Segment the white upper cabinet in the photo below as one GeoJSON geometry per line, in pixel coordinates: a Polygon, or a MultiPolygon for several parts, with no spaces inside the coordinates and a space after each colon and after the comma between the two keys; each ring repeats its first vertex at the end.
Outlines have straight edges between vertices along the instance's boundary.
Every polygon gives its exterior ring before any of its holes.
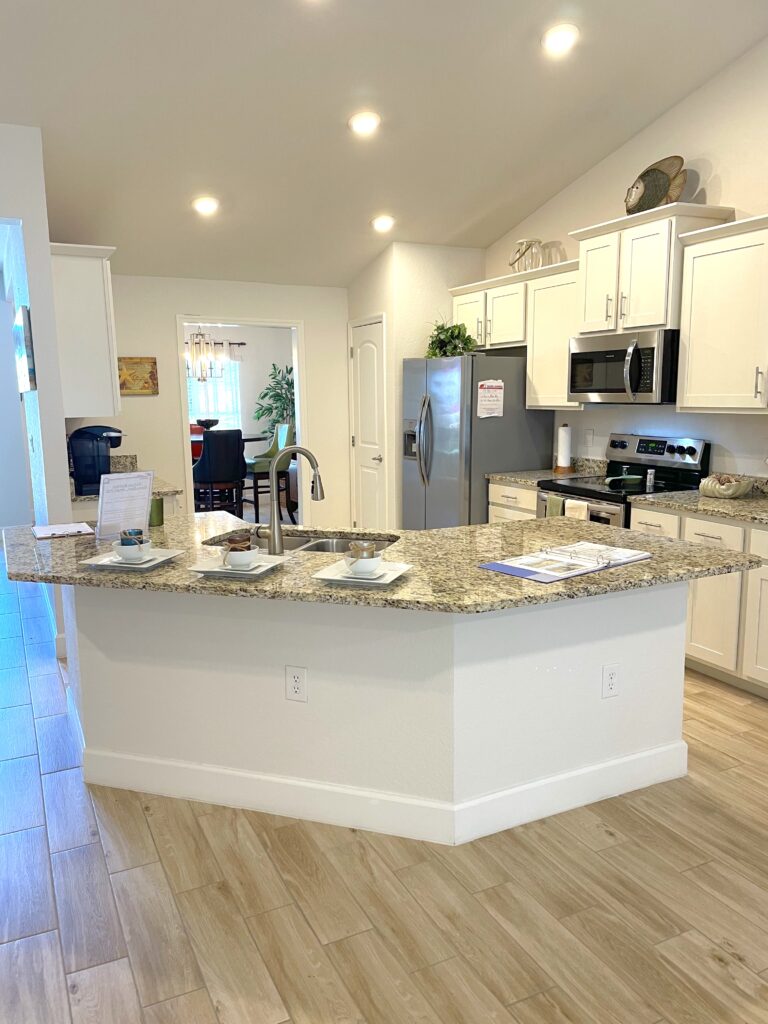
{"type": "Polygon", "coordinates": [[[109,258],[115,250],[103,247],[51,244],[56,326],[65,417],[109,418],[118,414],[121,409],[109,258]]]}
{"type": "Polygon", "coordinates": [[[580,274],[578,331],[582,333],[612,331],[617,327],[617,292],[619,261],[619,233],[612,233],[588,239],[581,243],[579,256],[580,274]]]}
{"type": "Polygon", "coordinates": [[[488,346],[525,344],[526,286],[525,282],[516,282],[489,289],[486,293],[486,337],[488,346]]]}
{"type": "Polygon", "coordinates": [[[579,241],[580,304],[577,325],[578,333],[625,331],[650,328],[678,328],[680,321],[680,293],[682,250],[678,235],[691,229],[717,225],[733,216],[733,209],[686,203],[675,203],[572,232],[571,236],[579,241]]]}
{"type": "Polygon", "coordinates": [[[633,329],[665,324],[667,319],[669,282],[671,229],[672,221],[668,220],[645,224],[622,231],[620,246],[620,272],[618,310],[619,324],[622,329],[633,329]]]}
{"type": "Polygon", "coordinates": [[[568,401],[568,373],[569,341],[578,318],[579,300],[579,276],[577,270],[532,281],[528,285],[527,316],[527,380],[526,403],[529,408],[581,408],[578,403],[568,401]]]}
{"type": "Polygon", "coordinates": [[[485,337],[485,327],[486,293],[482,290],[453,297],[453,324],[464,324],[470,336],[474,338],[477,343],[478,347],[484,347],[486,342],[485,337]]]}
{"type": "Polygon", "coordinates": [[[766,410],[768,359],[768,218],[763,217],[704,231],[692,232],[682,237],[685,248],[682,299],[681,337],[681,381],[679,404],[681,408],[720,410],[766,410]]]}

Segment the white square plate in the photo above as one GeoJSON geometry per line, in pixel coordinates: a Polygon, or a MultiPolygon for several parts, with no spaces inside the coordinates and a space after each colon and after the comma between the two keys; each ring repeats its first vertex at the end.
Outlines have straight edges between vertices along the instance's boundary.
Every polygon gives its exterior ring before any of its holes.
{"type": "Polygon", "coordinates": [[[122,571],[148,571],[169,561],[184,553],[182,549],[172,549],[152,548],[152,553],[140,562],[131,563],[122,560],[112,551],[106,552],[88,559],[83,560],[78,564],[93,569],[115,570],[122,571]]]}
{"type": "Polygon", "coordinates": [[[382,587],[389,585],[412,568],[411,564],[382,561],[381,566],[381,571],[375,575],[368,577],[354,576],[349,573],[345,560],[341,560],[313,574],[313,578],[321,580],[325,582],[356,586],[382,587]]]}
{"type": "Polygon", "coordinates": [[[254,559],[254,564],[248,568],[237,568],[217,562],[213,559],[202,560],[189,567],[190,571],[211,578],[238,579],[254,579],[277,568],[290,558],[286,555],[271,555],[259,552],[254,559]]]}

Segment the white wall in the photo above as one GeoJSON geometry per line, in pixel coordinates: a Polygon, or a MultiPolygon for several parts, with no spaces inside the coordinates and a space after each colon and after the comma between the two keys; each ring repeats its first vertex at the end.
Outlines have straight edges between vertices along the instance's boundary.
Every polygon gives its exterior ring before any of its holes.
{"type": "MultiPolygon", "coordinates": [[[[266,423],[254,420],[253,415],[259,395],[268,382],[268,375],[274,362],[282,369],[292,364],[292,329],[288,328],[241,325],[237,330],[231,332],[232,341],[245,341],[246,347],[241,349],[240,382],[241,417],[242,429],[245,434],[266,430],[266,423]]],[[[256,446],[252,449],[254,454],[262,449],[256,446]]]]}
{"type": "MultiPolygon", "coordinates": [[[[34,498],[34,510],[37,523],[69,521],[71,514],[67,457],[54,309],[41,139],[40,129],[0,124],[0,218],[20,222],[22,227],[28,296],[33,329],[38,389],[25,395],[24,400],[34,498]]],[[[20,291],[24,283],[17,277],[14,286],[17,302],[23,300],[20,291]]]]}
{"type": "Polygon", "coordinates": [[[425,356],[429,335],[436,320],[452,320],[452,299],[449,293],[450,287],[483,277],[483,250],[407,243],[393,243],[387,250],[360,273],[348,288],[350,320],[359,320],[381,312],[385,314],[387,443],[384,457],[389,470],[387,528],[398,528],[401,523],[401,473],[400,442],[402,431],[402,359],[425,356]]]}
{"type": "Polygon", "coordinates": [[[304,389],[305,421],[302,425],[302,441],[318,455],[327,497],[323,503],[307,502],[306,520],[316,525],[345,526],[349,521],[350,496],[348,463],[347,360],[347,302],[345,289],[167,278],[113,276],[113,285],[118,353],[122,355],[156,355],[158,362],[159,396],[122,398],[122,414],[112,422],[127,434],[120,451],[137,454],[140,468],[152,469],[168,481],[184,487],[184,467],[188,451],[187,433],[183,431],[176,315],[182,314],[208,321],[235,322],[240,318],[273,321],[297,320],[303,323],[306,374],[298,386],[304,389]]]}
{"type": "MultiPolygon", "coordinates": [[[[578,244],[567,237],[570,230],[622,216],[624,192],[641,170],[655,160],[675,152],[685,157],[690,177],[683,199],[735,207],[737,218],[768,212],[768,136],[765,113],[768,108],[768,43],[767,39],[697,90],[513,228],[487,250],[485,272],[488,278],[509,272],[507,261],[515,240],[524,236],[563,242],[569,256],[578,256],[578,244]]],[[[610,409],[593,409],[559,418],[570,421],[576,433],[574,448],[578,455],[604,456],[605,437],[612,430],[639,430],[702,437],[715,442],[713,469],[766,475],[764,459],[768,454],[768,418],[764,415],[685,415],[659,408],[642,410],[617,407],[610,409]],[[595,429],[595,444],[589,449],[584,445],[585,430],[595,429]]]]}

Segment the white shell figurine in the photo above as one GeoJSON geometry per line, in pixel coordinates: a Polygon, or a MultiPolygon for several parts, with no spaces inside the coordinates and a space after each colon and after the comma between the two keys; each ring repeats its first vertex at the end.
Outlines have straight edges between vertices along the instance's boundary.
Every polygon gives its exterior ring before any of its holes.
{"type": "Polygon", "coordinates": [[[754,485],[752,479],[734,476],[730,474],[713,474],[700,481],[699,489],[701,494],[707,497],[726,499],[735,499],[747,496],[752,492],[754,485]]]}

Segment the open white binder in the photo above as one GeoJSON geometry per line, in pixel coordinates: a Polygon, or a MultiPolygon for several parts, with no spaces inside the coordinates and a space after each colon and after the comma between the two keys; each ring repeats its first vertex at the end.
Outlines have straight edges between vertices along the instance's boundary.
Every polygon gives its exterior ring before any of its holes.
{"type": "Polygon", "coordinates": [[[541,583],[557,582],[580,575],[597,572],[606,569],[626,565],[651,558],[651,553],[639,550],[619,548],[587,542],[578,542],[573,544],[543,549],[533,553],[505,560],[483,563],[478,567],[541,583]]]}

